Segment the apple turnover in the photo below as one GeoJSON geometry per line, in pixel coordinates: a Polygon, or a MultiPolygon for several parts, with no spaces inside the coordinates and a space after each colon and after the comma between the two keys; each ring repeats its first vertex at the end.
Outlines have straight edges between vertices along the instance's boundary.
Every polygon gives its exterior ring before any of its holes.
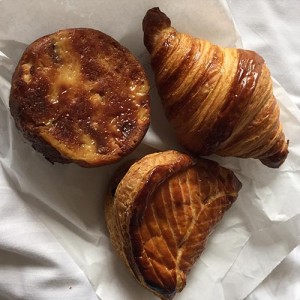
{"type": "Polygon", "coordinates": [[[186,277],[196,260],[203,251],[208,237],[214,227],[237,198],[241,184],[232,171],[224,168],[212,161],[201,159],[195,162],[190,156],[174,151],[166,151],[148,155],[131,165],[129,169],[117,173],[113,180],[106,200],[105,211],[106,220],[112,243],[117,252],[139,283],[162,299],[172,299],[176,293],[181,291],[186,283],[186,277]]]}

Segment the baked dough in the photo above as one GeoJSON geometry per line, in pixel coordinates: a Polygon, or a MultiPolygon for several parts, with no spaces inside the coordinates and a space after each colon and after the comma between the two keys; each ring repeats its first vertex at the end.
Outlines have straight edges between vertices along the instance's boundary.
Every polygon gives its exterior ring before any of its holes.
{"type": "Polygon", "coordinates": [[[150,54],[158,91],[162,100],[166,115],[173,127],[180,143],[191,152],[197,155],[209,155],[214,153],[223,156],[232,156],[244,158],[256,158],[269,167],[278,168],[286,159],[288,152],[288,143],[282,130],[282,125],[279,119],[279,107],[273,94],[272,81],[269,71],[262,57],[252,51],[240,49],[224,48],[213,44],[208,41],[193,37],[187,34],[177,32],[171,25],[170,19],[156,7],[148,11],[143,21],[144,37],[144,42],[150,54]]]}
{"type": "Polygon", "coordinates": [[[92,167],[115,162],[133,150],[141,140],[148,129],[150,117],[149,108],[149,85],[143,68],[131,53],[111,37],[97,30],[85,28],[75,28],[62,30],[40,38],[32,43],[25,51],[20,60],[13,75],[10,99],[10,109],[17,126],[30,141],[35,149],[41,152],[49,161],[65,163],[74,162],[87,167],[92,167]]]}
{"type": "Polygon", "coordinates": [[[128,169],[128,167],[117,173],[113,180],[106,200],[105,211],[106,220],[112,243],[117,252],[139,283],[162,299],[172,299],[175,294],[183,289],[186,283],[186,277],[192,266],[203,250],[208,236],[218,221],[222,218],[224,213],[236,199],[242,184],[230,170],[221,167],[216,163],[212,161],[201,159],[196,162],[192,160],[190,156],[174,151],[167,151],[147,155],[136,162],[128,169]]]}

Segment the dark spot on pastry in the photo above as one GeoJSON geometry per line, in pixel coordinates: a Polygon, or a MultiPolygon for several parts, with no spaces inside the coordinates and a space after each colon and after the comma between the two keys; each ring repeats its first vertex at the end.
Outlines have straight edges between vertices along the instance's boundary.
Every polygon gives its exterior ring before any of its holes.
{"type": "Polygon", "coordinates": [[[61,59],[57,52],[57,51],[55,43],[51,43],[49,46],[48,50],[49,52],[49,54],[52,59],[54,63],[60,63],[61,61],[61,59]]]}
{"type": "Polygon", "coordinates": [[[131,132],[135,126],[133,122],[128,121],[124,123],[123,124],[121,128],[122,133],[125,137],[129,136],[131,132]]]}

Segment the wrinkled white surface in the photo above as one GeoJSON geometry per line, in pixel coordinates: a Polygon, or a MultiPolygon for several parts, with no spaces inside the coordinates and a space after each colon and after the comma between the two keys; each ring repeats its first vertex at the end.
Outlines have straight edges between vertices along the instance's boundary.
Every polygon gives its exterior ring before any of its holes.
{"type": "MultiPolygon", "coordinates": [[[[226,46],[241,45],[229,12],[223,1],[137,1],[56,1],[48,2],[36,1],[17,1],[1,0],[1,6],[0,32],[0,219],[0,299],[96,299],[97,295],[101,300],[151,300],[156,298],[137,284],[111,249],[103,219],[103,198],[108,180],[117,166],[109,166],[92,169],[84,169],[74,165],[51,165],[27,143],[16,129],[8,111],[9,81],[14,68],[26,44],[43,35],[67,27],[91,27],[101,30],[114,37],[138,56],[149,73],[148,56],[142,42],[141,21],[147,9],[157,5],[170,16],[174,26],[178,29],[226,46]]],[[[300,113],[282,88],[275,82],[275,94],[281,107],[281,117],[286,135],[290,139],[289,158],[279,170],[272,170],[253,160],[224,159],[212,157],[223,165],[234,170],[244,185],[237,201],[213,233],[203,254],[188,277],[188,284],[182,293],[175,297],[179,300],[214,299],[226,300],[243,299],[253,291],[262,298],[249,297],[249,299],[273,299],[271,290],[259,290],[261,281],[270,286],[278,279],[278,266],[300,242],[299,234],[300,208],[299,204],[300,180],[300,113]],[[275,268],[273,281],[270,274],[275,268]]],[[[155,89],[152,89],[152,125],[144,141],[131,156],[139,157],[157,149],[178,148],[161,109],[155,89]]]]}
{"type": "MultiPolygon", "coordinates": [[[[287,91],[292,101],[300,108],[300,91],[299,87],[300,77],[300,58],[299,54],[300,48],[300,21],[299,16],[300,6],[300,2],[297,0],[284,1],[262,0],[242,1],[227,0],[238,28],[243,38],[243,44],[245,48],[255,49],[265,58],[273,75],[287,91]]],[[[300,294],[300,245],[291,252],[246,300],[275,300],[298,299],[300,294]]],[[[290,200],[287,194],[286,201],[290,200]]]]}

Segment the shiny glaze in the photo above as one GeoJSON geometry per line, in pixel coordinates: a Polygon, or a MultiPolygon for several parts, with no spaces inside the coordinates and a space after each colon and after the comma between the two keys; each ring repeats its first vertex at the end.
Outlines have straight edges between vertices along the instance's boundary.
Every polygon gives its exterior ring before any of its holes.
{"type": "MultiPolygon", "coordinates": [[[[199,104],[195,99],[205,99],[209,94],[210,90],[202,87],[210,85],[212,81],[216,81],[219,76],[219,72],[222,66],[223,59],[223,55],[219,48],[214,47],[209,61],[207,61],[203,69],[198,71],[193,83],[189,88],[188,92],[175,103],[169,106],[166,100],[165,104],[164,102],[166,115],[169,120],[178,119],[179,117],[184,118],[189,114],[192,114],[198,108],[199,104]]],[[[201,52],[197,48],[193,42],[194,47],[195,47],[191,57],[189,56],[190,60],[189,64],[183,64],[183,69],[176,73],[179,74],[183,72],[188,73],[190,69],[197,59],[201,56],[201,52]]],[[[171,94],[176,85],[171,85],[168,90],[161,89],[168,94],[171,94]]],[[[171,79],[167,85],[167,86],[171,84],[171,79]]]]}
{"type": "MultiPolygon", "coordinates": [[[[149,124],[149,85],[143,69],[130,52],[113,39],[102,32],[90,29],[70,29],[60,31],[51,35],[41,38],[28,47],[21,59],[13,78],[10,100],[11,111],[16,121],[17,125],[34,144],[38,140],[54,147],[58,143],[74,154],[78,153],[78,160],[85,159],[85,155],[89,157],[98,156],[104,163],[118,159],[132,150],[144,135],[149,124]]],[[[47,158],[56,161],[53,157],[47,158]]]]}
{"type": "Polygon", "coordinates": [[[181,165],[176,165],[165,167],[158,166],[154,168],[134,202],[129,230],[131,245],[127,246],[127,251],[132,251],[131,267],[138,278],[142,277],[148,287],[162,299],[172,299],[176,293],[182,290],[186,283],[186,276],[203,250],[208,236],[214,226],[222,217],[225,211],[229,208],[236,198],[241,185],[232,172],[219,167],[215,162],[200,160],[196,166],[188,161],[181,165]]]}
{"type": "Polygon", "coordinates": [[[195,155],[202,155],[217,154],[223,156],[232,156],[244,158],[256,158],[269,167],[277,168],[283,163],[288,154],[288,142],[285,138],[279,118],[279,107],[273,94],[270,73],[262,57],[256,53],[248,50],[220,47],[200,38],[196,38],[185,33],[178,32],[171,26],[169,18],[156,7],[148,11],[143,21],[144,37],[145,45],[150,53],[157,87],[167,117],[173,127],[179,142],[188,150],[195,155]]]}
{"type": "Polygon", "coordinates": [[[256,53],[252,51],[237,49],[238,55],[238,64],[234,79],[231,85],[231,87],[216,120],[211,129],[207,138],[204,143],[203,154],[209,154],[214,153],[218,146],[230,136],[234,128],[237,124],[242,114],[247,108],[254,92],[258,81],[259,80],[264,62],[263,58],[256,53]]]}

